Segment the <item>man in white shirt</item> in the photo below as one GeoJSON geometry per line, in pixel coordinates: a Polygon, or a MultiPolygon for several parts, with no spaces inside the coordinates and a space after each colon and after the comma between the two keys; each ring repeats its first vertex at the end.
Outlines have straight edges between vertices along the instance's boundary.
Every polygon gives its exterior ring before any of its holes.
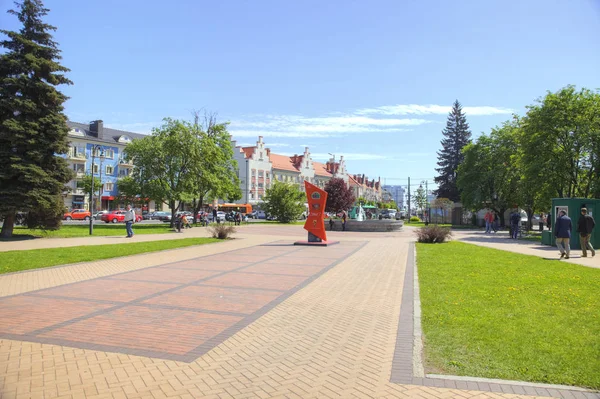
{"type": "Polygon", "coordinates": [[[135,221],[135,213],[131,207],[131,205],[127,205],[124,221],[125,219],[127,234],[126,238],[130,238],[133,237],[134,233],[132,229],[132,225],[135,221]]]}

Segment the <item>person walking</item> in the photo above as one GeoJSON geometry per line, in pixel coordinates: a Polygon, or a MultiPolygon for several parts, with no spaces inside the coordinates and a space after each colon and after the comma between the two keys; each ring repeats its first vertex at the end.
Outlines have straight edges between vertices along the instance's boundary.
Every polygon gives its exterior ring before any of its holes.
{"type": "Polygon", "coordinates": [[[582,252],[582,257],[587,257],[587,250],[589,249],[593,258],[595,255],[595,249],[591,246],[590,240],[591,234],[595,226],[595,222],[592,216],[588,215],[587,208],[581,208],[581,215],[578,221],[577,231],[580,235],[580,240],[582,252]]]}
{"type": "Polygon", "coordinates": [[[567,216],[565,210],[560,210],[559,215],[554,224],[554,232],[556,239],[556,244],[560,252],[560,259],[564,258],[569,259],[570,257],[570,240],[572,229],[572,224],[571,219],[567,216]]]}
{"type": "Polygon", "coordinates": [[[134,233],[132,229],[132,226],[135,221],[135,217],[136,217],[135,213],[132,208],[131,205],[127,205],[124,219],[126,227],[127,234],[126,238],[129,238],[133,237],[134,233]]]}
{"type": "Polygon", "coordinates": [[[539,230],[540,232],[544,230],[545,218],[544,213],[540,213],[538,225],[539,225],[539,230]]]}
{"type": "Polygon", "coordinates": [[[489,210],[488,210],[485,215],[484,217],[486,228],[485,234],[487,234],[491,233],[492,225],[494,218],[491,211],[489,210]]]}
{"type": "Polygon", "coordinates": [[[220,220],[218,218],[218,213],[216,208],[213,208],[212,215],[213,213],[213,221],[217,223],[220,223],[220,220]]]}
{"type": "Polygon", "coordinates": [[[518,209],[512,213],[510,217],[511,225],[511,238],[515,239],[515,241],[518,237],[519,227],[519,225],[521,221],[521,217],[519,213],[518,209]]]}

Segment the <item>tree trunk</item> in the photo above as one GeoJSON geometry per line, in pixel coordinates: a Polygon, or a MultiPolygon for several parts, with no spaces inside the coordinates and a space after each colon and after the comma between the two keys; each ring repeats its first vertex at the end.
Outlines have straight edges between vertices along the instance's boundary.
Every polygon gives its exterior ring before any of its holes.
{"type": "Polygon", "coordinates": [[[527,217],[527,231],[533,230],[532,229],[532,224],[533,210],[532,208],[528,208],[526,209],[527,217]]]}
{"type": "Polygon", "coordinates": [[[500,227],[504,227],[505,225],[505,216],[504,216],[506,209],[504,208],[500,208],[499,215],[500,223],[500,227]]]}
{"type": "Polygon", "coordinates": [[[5,215],[4,221],[2,227],[0,234],[0,238],[11,238],[13,234],[14,225],[15,219],[15,212],[13,212],[5,215]]]}
{"type": "Polygon", "coordinates": [[[196,224],[197,218],[197,214],[199,213],[203,206],[203,198],[199,198],[198,200],[194,199],[194,216],[193,214],[194,220],[194,224],[196,224]]]}
{"type": "Polygon", "coordinates": [[[169,206],[171,210],[171,216],[170,227],[173,228],[175,224],[175,218],[177,210],[176,203],[176,201],[172,200],[173,201],[169,201],[169,206]]]}

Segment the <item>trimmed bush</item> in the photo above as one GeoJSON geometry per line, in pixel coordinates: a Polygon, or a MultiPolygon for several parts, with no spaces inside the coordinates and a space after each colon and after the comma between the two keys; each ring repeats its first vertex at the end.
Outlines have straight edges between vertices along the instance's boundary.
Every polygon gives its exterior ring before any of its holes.
{"type": "Polygon", "coordinates": [[[410,216],[410,222],[421,222],[420,218],[416,216],[412,216],[411,218],[410,216]]]}
{"type": "Polygon", "coordinates": [[[223,224],[218,224],[210,227],[209,228],[211,232],[213,238],[221,239],[225,239],[229,238],[230,235],[236,232],[235,226],[231,226],[223,224]]]}
{"type": "Polygon", "coordinates": [[[452,235],[450,229],[437,226],[436,224],[432,226],[426,226],[421,228],[416,231],[417,237],[419,243],[442,243],[448,240],[452,235]]]}

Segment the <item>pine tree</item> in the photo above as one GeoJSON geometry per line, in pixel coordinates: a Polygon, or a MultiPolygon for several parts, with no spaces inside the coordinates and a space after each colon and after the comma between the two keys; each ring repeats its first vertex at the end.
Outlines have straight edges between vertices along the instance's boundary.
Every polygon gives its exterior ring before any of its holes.
{"type": "Polygon", "coordinates": [[[62,104],[68,99],[55,87],[62,84],[72,84],[63,73],[70,71],[58,63],[60,52],[50,33],[57,28],[42,22],[42,17],[48,13],[41,0],[25,0],[16,4],[16,10],[8,11],[23,24],[19,32],[0,30],[6,37],[0,44],[7,51],[0,56],[0,219],[5,218],[0,237],[12,237],[15,215],[17,211],[29,211],[28,224],[50,229],[59,227],[64,206],[62,196],[65,186],[72,176],[65,160],[55,155],[67,153],[68,147],[68,130],[62,104]]]}
{"type": "Polygon", "coordinates": [[[462,107],[458,100],[456,100],[448,117],[446,127],[443,131],[444,139],[441,140],[442,150],[437,152],[439,168],[435,168],[439,175],[434,179],[438,186],[436,193],[436,197],[444,197],[454,201],[460,201],[460,193],[457,187],[457,170],[463,159],[462,149],[471,142],[471,133],[465,116],[462,111],[462,107]]]}

